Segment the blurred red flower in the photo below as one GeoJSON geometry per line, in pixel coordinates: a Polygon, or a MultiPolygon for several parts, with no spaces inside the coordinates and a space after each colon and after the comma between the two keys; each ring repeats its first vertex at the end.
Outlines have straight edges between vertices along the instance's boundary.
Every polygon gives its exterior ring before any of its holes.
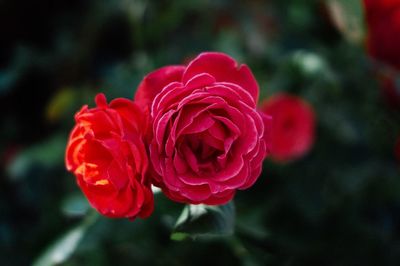
{"type": "Polygon", "coordinates": [[[372,57],[393,67],[400,71],[400,0],[363,0],[364,4],[367,27],[368,32],[367,35],[367,45],[369,53],[372,57]]]}
{"type": "Polygon", "coordinates": [[[263,102],[261,108],[264,113],[272,117],[271,142],[271,156],[275,161],[284,162],[299,158],[305,155],[313,145],[315,136],[315,117],[314,112],[310,105],[300,98],[296,96],[290,95],[285,93],[281,93],[274,96],[263,102]]]}

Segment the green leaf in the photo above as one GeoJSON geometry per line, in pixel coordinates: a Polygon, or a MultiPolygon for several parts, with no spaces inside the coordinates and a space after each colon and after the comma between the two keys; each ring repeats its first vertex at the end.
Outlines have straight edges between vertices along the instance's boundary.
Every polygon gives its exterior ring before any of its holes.
{"type": "Polygon", "coordinates": [[[96,220],[99,214],[93,213],[87,216],[85,220],[80,224],[66,233],[53,243],[33,264],[33,266],[51,266],[60,264],[67,261],[74,252],[85,234],[90,225],[92,225],[96,220]]]}
{"type": "Polygon", "coordinates": [[[186,205],[177,221],[173,232],[171,235],[172,240],[180,241],[188,238],[207,237],[227,236],[233,234],[234,230],[235,210],[233,202],[229,202],[228,204],[219,206],[210,206],[202,204],[198,205],[186,205]]]}

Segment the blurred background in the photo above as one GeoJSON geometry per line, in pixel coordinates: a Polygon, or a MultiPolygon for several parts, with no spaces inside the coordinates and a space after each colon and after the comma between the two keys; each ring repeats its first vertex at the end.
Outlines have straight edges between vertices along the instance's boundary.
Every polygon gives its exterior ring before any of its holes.
{"type": "Polygon", "coordinates": [[[150,265],[400,265],[400,175],[394,151],[400,128],[400,117],[396,87],[387,94],[376,74],[376,63],[368,57],[365,47],[366,28],[362,3],[357,0],[274,0],[264,1],[192,0],[156,1],[134,0],[70,0],[48,1],[2,0],[0,4],[0,102],[1,109],[0,150],[0,265],[150,265]],[[250,190],[238,192],[235,199],[236,213],[233,235],[201,237],[181,241],[171,240],[170,235],[183,207],[157,193],[155,213],[147,220],[108,219],[94,215],[75,183],[75,178],[64,169],[64,150],[69,132],[73,125],[73,115],[84,103],[93,106],[93,96],[102,91],[110,98],[123,97],[132,98],[138,84],[146,73],[164,65],[185,63],[202,51],[222,51],[251,67],[261,87],[261,98],[267,98],[278,92],[287,92],[302,97],[313,106],[317,120],[317,131],[314,147],[306,156],[290,163],[279,164],[266,159],[262,176],[250,190]]]}

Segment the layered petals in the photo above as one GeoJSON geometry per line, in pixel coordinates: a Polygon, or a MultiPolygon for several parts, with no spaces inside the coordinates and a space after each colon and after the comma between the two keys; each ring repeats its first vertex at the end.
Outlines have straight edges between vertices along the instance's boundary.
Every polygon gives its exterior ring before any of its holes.
{"type": "Polygon", "coordinates": [[[206,52],[201,54],[196,58],[190,62],[183,75],[182,82],[184,83],[191,79],[194,76],[201,73],[207,73],[214,77],[217,82],[227,82],[238,85],[248,91],[252,95],[254,102],[258,102],[259,86],[251,71],[246,64],[240,65],[233,59],[225,54],[217,52],[206,52]]]}
{"type": "Polygon", "coordinates": [[[150,157],[155,174],[154,181],[170,199],[180,202],[196,204],[202,203],[212,205],[224,204],[232,199],[236,190],[250,187],[257,179],[261,171],[262,162],[268,153],[267,134],[269,127],[265,127],[263,115],[256,110],[259,88],[254,76],[246,65],[239,65],[233,58],[221,53],[210,52],[201,54],[183,69],[175,70],[174,78],[162,77],[168,67],[157,70],[149,75],[142,81],[135,99],[142,98],[144,87],[150,92],[159,91],[154,97],[151,104],[152,132],[153,137],[150,146],[150,157]],[[148,82],[149,77],[156,77],[153,85],[148,82]]]}
{"type": "Polygon", "coordinates": [[[178,65],[174,65],[170,66],[166,66],[154,71],[145,77],[140,84],[136,92],[135,97],[135,101],[145,106],[151,105],[154,98],[164,87],[172,82],[181,80],[185,67],[178,65]]]}
{"type": "Polygon", "coordinates": [[[148,177],[149,161],[143,140],[149,126],[149,121],[142,109],[135,102],[125,99],[116,99],[108,105],[104,94],[98,94],[96,98],[97,107],[90,109],[85,105],[75,116],[76,124],[71,133],[67,146],[65,159],[67,169],[75,174],[78,185],[94,208],[107,217],[123,217],[132,219],[138,216],[144,218],[149,216],[153,209],[153,195],[150,188],[150,181],[148,177]]]}

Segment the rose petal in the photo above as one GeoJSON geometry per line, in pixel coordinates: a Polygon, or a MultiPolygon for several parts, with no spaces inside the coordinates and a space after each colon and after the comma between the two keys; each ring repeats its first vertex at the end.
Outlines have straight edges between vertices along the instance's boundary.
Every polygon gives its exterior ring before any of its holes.
{"type": "Polygon", "coordinates": [[[258,100],[259,88],[257,83],[253,75],[250,70],[246,65],[242,65],[238,66],[237,62],[230,57],[222,53],[214,52],[207,52],[201,54],[190,63],[186,69],[182,77],[182,82],[185,83],[189,81],[193,77],[198,74],[207,73],[214,77],[217,82],[230,82],[238,85],[242,87],[249,92],[252,96],[255,104],[258,100]]]}
{"type": "Polygon", "coordinates": [[[186,82],[185,87],[189,89],[194,89],[202,87],[204,87],[213,83],[216,81],[214,77],[206,73],[201,73],[199,74],[194,76],[189,80],[186,82]]]}
{"type": "Polygon", "coordinates": [[[220,139],[216,138],[215,137],[213,134],[210,134],[210,128],[212,128],[214,126],[215,122],[214,123],[208,130],[201,133],[200,132],[199,138],[201,138],[202,142],[207,145],[214,148],[214,149],[223,150],[224,148],[224,144],[220,139]]]}
{"type": "Polygon", "coordinates": [[[237,125],[229,119],[225,117],[217,115],[214,115],[213,118],[221,122],[229,129],[233,136],[237,136],[241,134],[241,131],[237,125]]]}
{"type": "Polygon", "coordinates": [[[251,169],[250,168],[248,165],[248,164],[243,167],[240,170],[235,176],[232,176],[232,178],[225,180],[222,182],[218,182],[220,180],[214,180],[212,181],[216,181],[219,183],[223,184],[223,186],[225,189],[229,189],[231,190],[239,188],[243,186],[246,182],[248,177],[249,177],[251,169]]]}
{"type": "Polygon", "coordinates": [[[220,96],[224,97],[227,101],[229,101],[231,105],[235,105],[236,106],[239,100],[251,107],[254,108],[256,105],[256,103],[248,91],[247,91],[238,85],[236,84],[224,82],[218,82],[212,86],[206,87],[206,91],[212,95],[220,96]]]}
{"type": "Polygon", "coordinates": [[[117,111],[121,117],[124,125],[129,126],[139,132],[143,135],[147,134],[148,122],[148,118],[144,115],[144,111],[134,102],[127,99],[119,98],[114,100],[110,102],[110,107],[117,111]]]}
{"type": "Polygon", "coordinates": [[[173,162],[172,158],[165,158],[165,171],[163,176],[163,180],[166,187],[167,188],[170,190],[174,191],[178,191],[182,190],[183,187],[184,189],[184,184],[177,176],[176,172],[173,166],[173,162]]]}
{"type": "Polygon", "coordinates": [[[163,142],[165,134],[166,129],[172,115],[174,115],[175,111],[174,110],[170,110],[170,111],[166,113],[158,120],[155,121],[158,123],[154,124],[155,129],[154,131],[155,139],[158,145],[159,151],[160,152],[162,152],[163,146],[163,142]]]}
{"type": "Polygon", "coordinates": [[[214,123],[214,125],[208,129],[209,134],[215,138],[222,141],[227,137],[228,133],[224,126],[221,125],[221,123],[214,123]]]}
{"type": "Polygon", "coordinates": [[[243,157],[238,154],[238,156],[232,156],[231,160],[229,160],[225,168],[215,174],[216,175],[211,178],[220,182],[222,182],[227,180],[237,175],[241,170],[244,165],[244,162],[243,157]]]}
{"type": "Polygon", "coordinates": [[[196,173],[200,172],[199,171],[199,168],[197,159],[192,150],[186,145],[182,145],[181,149],[180,149],[183,154],[185,157],[188,164],[192,170],[196,173]]]}
{"type": "Polygon", "coordinates": [[[154,196],[152,191],[147,187],[143,187],[143,189],[145,196],[146,201],[141,207],[138,217],[142,218],[146,218],[150,216],[152,213],[154,209],[154,196]]]}
{"type": "Polygon", "coordinates": [[[176,170],[177,174],[184,174],[186,173],[188,169],[188,165],[184,159],[180,156],[178,152],[177,151],[174,155],[173,161],[175,170],[176,170]]]}
{"type": "MultiPolygon", "coordinates": [[[[159,151],[158,150],[159,148],[155,141],[153,141],[149,146],[149,150],[151,162],[153,162],[151,164],[153,168],[159,176],[164,176],[164,171],[165,167],[162,160],[161,160],[159,151]]],[[[156,175],[152,177],[156,180],[157,185],[159,185],[159,183],[160,179],[156,175]]]]}
{"type": "Polygon", "coordinates": [[[158,69],[152,72],[146,76],[144,78],[139,85],[134,97],[135,101],[137,101],[139,105],[144,106],[150,106],[152,102],[155,97],[164,87],[170,83],[175,82],[180,82],[184,71],[186,67],[179,65],[173,65],[169,66],[166,66],[158,69]]]}
{"type": "Polygon", "coordinates": [[[189,94],[190,94],[191,90],[189,89],[184,88],[181,83],[177,82],[173,82],[164,87],[164,88],[160,93],[156,95],[152,103],[151,108],[151,116],[155,118],[158,114],[158,113],[167,111],[173,109],[178,103],[180,98],[184,97],[189,94]]]}
{"type": "Polygon", "coordinates": [[[222,192],[217,194],[214,194],[206,200],[205,199],[204,204],[211,205],[222,205],[227,203],[230,201],[231,201],[235,194],[235,190],[226,190],[222,192]]]}
{"type": "Polygon", "coordinates": [[[178,178],[184,183],[189,186],[194,186],[205,185],[209,183],[208,181],[203,178],[199,178],[199,176],[197,176],[188,172],[183,175],[178,175],[178,178]]]}
{"type": "Polygon", "coordinates": [[[266,153],[266,147],[265,143],[261,143],[258,152],[256,153],[256,157],[252,158],[254,159],[250,161],[251,173],[245,184],[238,189],[246,189],[250,187],[255,183],[259,176],[261,172],[262,166],[262,161],[264,160],[266,153]]]}
{"type": "Polygon", "coordinates": [[[182,130],[181,134],[192,134],[202,132],[210,128],[215,122],[213,118],[211,117],[209,113],[202,113],[202,114],[195,118],[195,120],[189,125],[182,130]]]}
{"type": "Polygon", "coordinates": [[[83,145],[85,144],[86,140],[81,137],[79,137],[69,141],[69,145],[67,147],[65,155],[65,159],[66,167],[68,171],[73,171],[79,166],[80,162],[80,158],[79,158],[81,155],[80,151],[81,151],[83,145]]]}
{"type": "Polygon", "coordinates": [[[180,193],[182,196],[188,198],[191,203],[196,204],[203,202],[211,196],[211,192],[209,186],[207,185],[200,185],[198,186],[188,186],[181,190],[180,193]]]}

